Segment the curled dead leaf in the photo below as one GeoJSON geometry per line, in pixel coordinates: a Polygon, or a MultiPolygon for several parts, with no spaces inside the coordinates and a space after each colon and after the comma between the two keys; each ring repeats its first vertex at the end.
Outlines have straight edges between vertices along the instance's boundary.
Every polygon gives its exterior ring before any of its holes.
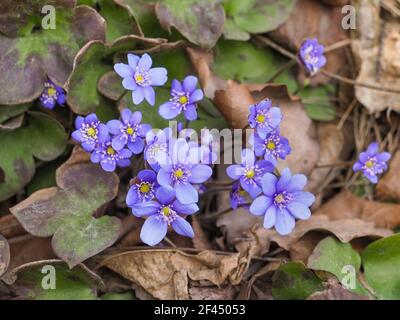
{"type": "Polygon", "coordinates": [[[400,151],[397,151],[394,155],[390,163],[389,170],[378,183],[376,189],[378,197],[383,200],[391,200],[400,201],[400,181],[399,177],[400,167],[400,151]]]}
{"type": "Polygon", "coordinates": [[[247,264],[246,258],[238,254],[234,254],[223,256],[217,255],[210,251],[204,251],[196,255],[188,254],[176,249],[154,249],[150,250],[138,250],[119,253],[106,258],[102,264],[143,288],[154,297],[158,299],[189,299],[188,285],[190,280],[199,281],[206,280],[217,286],[221,285],[227,281],[234,285],[239,283],[245,270],[242,267],[247,264]]]}
{"type": "Polygon", "coordinates": [[[308,297],[307,300],[370,300],[365,296],[363,296],[349,291],[345,289],[340,286],[337,287],[328,289],[323,291],[317,292],[308,297]]]}
{"type": "MultiPolygon", "coordinates": [[[[378,228],[384,228],[393,229],[400,225],[400,204],[384,203],[383,202],[369,201],[358,197],[348,190],[344,190],[322,206],[322,207],[314,213],[317,215],[324,215],[328,217],[332,220],[342,221],[342,219],[360,219],[378,228]]],[[[348,227],[345,224],[343,228],[348,227]]]]}

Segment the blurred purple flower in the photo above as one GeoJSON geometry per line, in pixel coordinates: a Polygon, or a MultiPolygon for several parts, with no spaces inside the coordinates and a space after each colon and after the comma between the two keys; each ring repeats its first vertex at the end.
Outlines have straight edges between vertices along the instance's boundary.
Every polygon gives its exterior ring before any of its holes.
{"type": "Polygon", "coordinates": [[[133,113],[128,109],[124,109],[121,113],[121,120],[112,120],[107,123],[107,126],[111,134],[114,135],[112,139],[112,147],[117,150],[119,150],[125,147],[125,144],[134,154],[138,154],[142,152],[144,148],[144,138],[146,134],[151,128],[151,126],[147,124],[140,124],[142,118],[142,114],[139,110],[133,113]]]}
{"type": "Polygon", "coordinates": [[[132,152],[128,149],[124,148],[119,150],[117,150],[112,147],[112,143],[111,136],[108,136],[105,142],[98,144],[96,148],[91,155],[91,161],[94,163],[100,163],[101,167],[108,172],[112,172],[116,170],[116,166],[123,167],[128,167],[130,164],[130,157],[132,156],[132,152]]]}
{"type": "Polygon", "coordinates": [[[63,106],[64,105],[66,101],[66,97],[65,92],[63,88],[55,84],[50,80],[46,82],[45,83],[45,88],[41,95],[39,99],[41,103],[42,106],[48,109],[54,109],[55,105],[57,104],[61,106],[63,106]]]}
{"type": "Polygon", "coordinates": [[[270,161],[262,160],[256,161],[255,156],[253,151],[249,149],[243,149],[242,152],[242,162],[240,166],[236,164],[228,166],[226,171],[229,177],[235,180],[239,179],[241,187],[253,198],[257,197],[261,192],[261,180],[264,174],[268,172],[272,172],[274,170],[274,166],[270,161]]]}
{"type": "Polygon", "coordinates": [[[253,142],[251,138],[251,140],[254,146],[255,155],[259,157],[263,156],[265,160],[269,161],[275,165],[277,164],[277,159],[285,159],[288,154],[290,154],[291,150],[288,139],[284,137],[280,136],[279,130],[270,133],[266,135],[265,139],[261,138],[256,132],[253,136],[253,142]]]}
{"type": "Polygon", "coordinates": [[[133,183],[128,191],[126,199],[127,206],[133,208],[133,213],[135,216],[135,209],[137,205],[141,205],[142,203],[147,202],[153,200],[155,194],[155,190],[157,186],[156,175],[154,171],[145,169],[140,171],[137,176],[133,181],[133,183]]]}
{"type": "Polygon", "coordinates": [[[205,182],[212,174],[212,170],[208,165],[200,164],[201,158],[203,153],[200,147],[191,147],[185,139],[177,139],[177,140],[170,142],[168,155],[162,159],[160,158],[158,161],[161,168],[158,172],[157,179],[158,183],[163,186],[172,186],[176,191],[176,196],[179,201],[184,204],[188,204],[197,202],[199,197],[198,192],[193,185],[205,182]]]}
{"type": "Polygon", "coordinates": [[[135,212],[137,216],[142,217],[148,216],[148,217],[143,225],[140,235],[141,240],[148,245],[153,246],[163,240],[166,235],[169,226],[171,225],[175,232],[183,236],[194,238],[194,233],[190,224],[183,218],[179,215],[191,215],[197,212],[200,208],[195,203],[183,205],[179,200],[176,199],[175,189],[165,186],[157,189],[155,193],[155,198],[156,200],[144,203],[141,205],[136,207],[135,212]]]}
{"type": "Polygon", "coordinates": [[[183,111],[186,119],[190,121],[196,120],[197,116],[196,103],[201,100],[202,100],[204,95],[202,89],[196,89],[197,84],[198,80],[196,76],[187,76],[182,83],[174,79],[172,82],[171,93],[171,97],[169,101],[161,105],[159,109],[159,113],[163,118],[168,120],[172,119],[176,117],[183,111]]]}
{"type": "Polygon", "coordinates": [[[299,56],[300,60],[306,69],[309,74],[312,75],[316,74],[326,63],[326,58],[324,55],[324,46],[319,44],[317,39],[316,38],[312,39],[306,39],[302,44],[299,51],[299,56]]]}
{"type": "Polygon", "coordinates": [[[88,152],[92,152],[95,148],[97,144],[105,142],[108,137],[108,129],[106,125],[101,123],[100,122],[97,117],[93,112],[84,118],[80,116],[76,117],[75,124],[76,130],[72,134],[72,138],[78,142],[80,142],[84,150],[88,152]]]}
{"type": "Polygon", "coordinates": [[[281,122],[282,118],[282,114],[280,108],[272,106],[272,101],[268,99],[263,101],[262,101],[257,104],[250,106],[250,114],[248,118],[249,124],[251,128],[254,128],[261,138],[265,138],[267,134],[273,131],[278,127],[281,122]]]}
{"type": "Polygon", "coordinates": [[[152,86],[163,86],[167,81],[167,70],[161,67],[155,68],[151,68],[152,64],[152,58],[146,53],[139,57],[132,54],[128,54],[128,64],[119,63],[114,65],[114,69],[119,76],[123,78],[123,82],[122,83],[124,88],[132,91],[133,104],[140,104],[145,98],[152,107],[155,103],[155,92],[152,86]]]}
{"type": "Polygon", "coordinates": [[[168,144],[170,139],[172,135],[172,130],[169,128],[165,128],[164,130],[160,130],[156,132],[153,130],[148,131],[146,135],[146,146],[144,150],[144,157],[154,171],[159,172],[160,166],[158,163],[158,159],[163,159],[167,157],[168,151],[168,144]]]}
{"type": "Polygon", "coordinates": [[[241,188],[240,184],[239,182],[235,182],[232,186],[232,190],[230,194],[230,200],[232,209],[236,210],[237,208],[246,202],[246,196],[247,192],[241,188]]]}
{"type": "Polygon", "coordinates": [[[391,153],[385,152],[379,153],[379,146],[377,142],[372,142],[368,147],[366,151],[359,154],[359,158],[357,162],[353,166],[353,170],[356,172],[361,170],[363,174],[370,182],[374,183],[374,184],[378,182],[378,175],[382,173],[388,169],[386,162],[391,159],[391,153]]]}
{"type": "Polygon", "coordinates": [[[288,235],[294,228],[296,219],[306,220],[310,217],[311,213],[309,208],[315,200],[314,194],[302,191],[307,182],[306,176],[301,174],[296,174],[292,176],[290,170],[286,168],[279,179],[274,174],[266,173],[262,179],[262,188],[263,194],[256,198],[250,206],[250,211],[253,215],[260,216],[264,216],[264,228],[268,229],[274,226],[277,232],[281,235],[288,235]]]}

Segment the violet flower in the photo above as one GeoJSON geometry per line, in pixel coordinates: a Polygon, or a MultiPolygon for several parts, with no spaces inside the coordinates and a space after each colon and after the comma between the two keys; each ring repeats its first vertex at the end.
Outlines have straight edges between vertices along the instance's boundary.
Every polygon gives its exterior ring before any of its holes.
{"type": "Polygon", "coordinates": [[[97,117],[96,114],[92,113],[85,117],[79,116],[76,118],[75,123],[76,130],[72,134],[72,138],[81,144],[84,150],[88,152],[92,152],[97,145],[104,142],[108,137],[108,129],[106,125],[101,123],[100,122],[97,117]]]}
{"type": "Polygon", "coordinates": [[[156,180],[157,176],[155,172],[151,170],[145,170],[140,171],[135,179],[134,179],[132,184],[127,193],[126,202],[127,206],[133,208],[133,214],[135,214],[135,206],[143,204],[141,203],[147,202],[153,200],[155,194],[155,190],[157,186],[157,182],[156,180]]]}
{"type": "Polygon", "coordinates": [[[294,228],[296,219],[306,220],[310,217],[311,213],[309,208],[315,200],[314,195],[308,192],[304,192],[303,189],[307,182],[306,176],[301,174],[296,174],[292,176],[290,170],[286,168],[279,179],[274,174],[266,173],[262,179],[262,188],[263,194],[256,198],[250,206],[250,211],[253,215],[260,216],[264,216],[263,226],[267,229],[274,227],[280,235],[288,235],[294,228]]]}
{"type": "Polygon", "coordinates": [[[149,104],[153,106],[155,103],[155,92],[152,86],[163,86],[167,81],[167,70],[161,67],[155,68],[151,68],[152,64],[152,58],[146,53],[139,57],[132,54],[128,54],[128,64],[120,63],[114,65],[114,69],[119,76],[123,78],[123,82],[122,83],[124,88],[132,91],[132,99],[134,104],[140,104],[145,98],[149,104]]]}
{"type": "Polygon", "coordinates": [[[326,63],[326,58],[324,55],[324,46],[319,44],[317,39],[316,38],[312,39],[306,39],[302,44],[299,51],[299,57],[302,64],[303,64],[307,71],[311,76],[316,74],[326,63]]]}
{"type": "Polygon", "coordinates": [[[261,160],[257,161],[255,157],[254,152],[249,149],[243,149],[242,152],[242,162],[240,166],[236,164],[228,166],[226,171],[229,177],[235,180],[239,180],[242,188],[253,198],[257,197],[261,192],[261,180],[265,173],[274,171],[274,165],[270,162],[265,160],[261,160]]]}
{"type": "Polygon", "coordinates": [[[141,124],[142,114],[139,110],[133,113],[128,109],[124,109],[121,113],[121,120],[112,120],[107,123],[108,128],[110,133],[114,135],[112,141],[112,145],[114,149],[119,150],[123,148],[127,145],[128,149],[132,151],[134,155],[142,152],[145,146],[144,142],[144,138],[146,134],[151,128],[151,126],[147,124],[141,124]]]}
{"type": "Polygon", "coordinates": [[[140,217],[148,217],[143,225],[140,235],[141,240],[148,245],[153,246],[157,244],[164,239],[170,226],[180,235],[192,238],[195,236],[191,225],[180,215],[191,215],[197,212],[200,208],[195,203],[183,205],[176,197],[175,190],[168,186],[164,186],[157,189],[155,193],[155,200],[145,203],[135,208],[135,214],[140,217]]]}
{"type": "Polygon", "coordinates": [[[248,119],[250,127],[255,129],[258,134],[261,138],[265,138],[267,134],[277,129],[282,120],[282,114],[280,108],[272,106],[272,101],[268,99],[263,101],[262,101],[257,104],[250,106],[250,113],[248,119]]]}
{"type": "Polygon", "coordinates": [[[128,149],[124,148],[119,150],[112,148],[112,141],[109,135],[105,141],[105,142],[98,144],[96,148],[91,155],[91,161],[94,163],[100,163],[101,167],[107,172],[111,172],[115,171],[116,167],[128,167],[130,164],[130,157],[132,157],[132,152],[128,149]]]}
{"type": "Polygon", "coordinates": [[[196,76],[187,76],[182,83],[175,79],[172,82],[171,93],[171,97],[169,101],[161,105],[159,109],[159,113],[163,118],[168,120],[172,119],[176,117],[183,111],[186,119],[190,121],[196,120],[197,116],[196,103],[203,99],[204,95],[202,89],[196,89],[197,84],[198,80],[196,76]]]}
{"type": "Polygon", "coordinates": [[[39,99],[42,106],[48,109],[54,109],[55,105],[57,104],[61,106],[65,104],[66,100],[66,96],[65,92],[63,88],[55,84],[50,80],[46,82],[45,83],[45,88],[41,95],[39,99]]]}
{"type": "Polygon", "coordinates": [[[368,147],[366,151],[359,154],[359,158],[357,162],[353,165],[353,169],[355,172],[362,171],[363,175],[371,182],[375,184],[378,182],[378,175],[382,173],[387,170],[388,166],[387,166],[386,162],[390,160],[392,154],[385,152],[379,153],[379,146],[377,142],[372,142],[368,147]]]}
{"type": "Polygon", "coordinates": [[[253,139],[250,139],[254,147],[255,155],[259,157],[264,157],[264,159],[273,163],[276,167],[277,159],[285,159],[288,154],[290,154],[291,150],[288,139],[280,135],[279,130],[273,131],[275,132],[268,133],[264,139],[262,138],[256,133],[253,135],[253,139]]]}

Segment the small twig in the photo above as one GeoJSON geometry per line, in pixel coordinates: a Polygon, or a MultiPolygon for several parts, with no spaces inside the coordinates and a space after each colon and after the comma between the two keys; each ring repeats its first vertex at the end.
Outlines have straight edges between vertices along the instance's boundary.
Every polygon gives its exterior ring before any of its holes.
{"type": "Polygon", "coordinates": [[[325,70],[324,69],[320,69],[320,73],[326,76],[337,80],[346,83],[351,84],[355,86],[365,87],[366,88],[379,91],[383,91],[398,94],[400,94],[400,90],[378,86],[357,81],[344,77],[338,75],[325,70]]]}
{"type": "Polygon", "coordinates": [[[354,108],[357,104],[357,100],[354,98],[349,105],[341,118],[337,126],[337,130],[340,131],[342,130],[344,124],[353,110],[354,108]]]}
{"type": "Polygon", "coordinates": [[[345,39],[340,41],[339,41],[328,46],[326,46],[324,51],[325,53],[333,51],[349,45],[353,42],[352,41],[351,39],[345,39]]]}
{"type": "Polygon", "coordinates": [[[297,64],[297,61],[295,60],[289,60],[289,61],[279,68],[271,78],[266,81],[266,83],[270,83],[275,82],[273,81],[285,71],[288,70],[297,64]]]}
{"type": "Polygon", "coordinates": [[[335,163],[327,164],[316,165],[315,168],[323,168],[340,167],[345,167],[350,165],[354,163],[354,161],[348,161],[344,162],[339,162],[335,163]]]}

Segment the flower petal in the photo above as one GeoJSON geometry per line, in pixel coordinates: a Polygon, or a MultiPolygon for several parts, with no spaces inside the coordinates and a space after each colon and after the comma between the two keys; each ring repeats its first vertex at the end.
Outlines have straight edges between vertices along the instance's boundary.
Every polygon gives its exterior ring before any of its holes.
{"type": "Polygon", "coordinates": [[[294,217],[286,210],[285,209],[281,210],[277,210],[276,215],[275,230],[281,235],[286,235],[290,233],[293,229],[295,225],[295,221],[294,217]]]}
{"type": "Polygon", "coordinates": [[[295,201],[293,201],[288,204],[288,209],[293,216],[299,219],[305,220],[309,218],[311,216],[311,212],[309,208],[305,205],[302,203],[295,201]]]}
{"type": "Polygon", "coordinates": [[[138,174],[138,178],[142,181],[152,182],[156,181],[157,175],[156,177],[156,173],[152,170],[144,169],[145,170],[141,170],[138,174]]]}
{"type": "Polygon", "coordinates": [[[171,186],[172,184],[171,176],[169,170],[168,172],[163,170],[164,169],[160,169],[158,172],[157,177],[157,181],[160,185],[167,186],[171,186]]]}
{"type": "Polygon", "coordinates": [[[146,53],[144,53],[139,60],[138,64],[138,68],[142,71],[149,71],[152,65],[152,58],[146,53]]]}
{"type": "Polygon", "coordinates": [[[154,89],[150,86],[142,88],[144,96],[148,103],[152,106],[154,106],[155,102],[155,93],[154,89]]]}
{"type": "Polygon", "coordinates": [[[177,200],[176,199],[173,203],[173,207],[179,214],[190,215],[196,213],[199,209],[198,205],[196,203],[188,204],[185,205],[180,202],[177,200]]]}
{"type": "Polygon", "coordinates": [[[153,68],[149,70],[149,73],[151,81],[151,85],[156,86],[160,86],[164,85],[167,81],[168,80],[167,73],[167,69],[160,67],[156,68],[153,68]]]}
{"type": "Polygon", "coordinates": [[[289,192],[299,191],[303,190],[307,182],[307,178],[305,175],[301,174],[296,174],[292,176],[289,183],[287,184],[286,189],[289,192]]]}
{"type": "Polygon", "coordinates": [[[143,151],[144,147],[144,143],[143,139],[139,138],[137,138],[133,141],[128,141],[127,145],[129,149],[130,150],[131,150],[133,154],[139,154],[143,151]]]}
{"type": "Polygon", "coordinates": [[[264,194],[271,197],[276,193],[276,186],[277,180],[278,180],[276,176],[270,173],[267,173],[263,176],[262,181],[262,189],[264,194]]]}
{"type": "Polygon", "coordinates": [[[190,121],[193,121],[197,119],[197,110],[195,106],[196,105],[190,104],[186,106],[186,110],[184,112],[185,118],[190,121]]]}
{"type": "Polygon", "coordinates": [[[114,135],[117,135],[121,133],[121,127],[124,125],[118,120],[111,120],[107,122],[107,126],[110,133],[114,135]]]}
{"type": "Polygon", "coordinates": [[[177,199],[183,204],[190,204],[198,202],[198,193],[194,186],[189,183],[180,183],[175,185],[177,199]]]}
{"type": "Polygon", "coordinates": [[[197,89],[190,95],[189,99],[190,103],[194,103],[199,101],[203,99],[204,95],[203,91],[201,89],[197,89]]]}
{"type": "Polygon", "coordinates": [[[136,55],[132,54],[129,54],[127,55],[128,59],[128,63],[130,68],[134,71],[136,71],[137,65],[140,59],[140,57],[136,55]]]}
{"type": "Polygon", "coordinates": [[[133,115],[132,111],[130,109],[126,108],[124,108],[121,112],[121,116],[122,120],[124,123],[128,123],[131,119],[133,115]]]}
{"type": "Polygon", "coordinates": [[[289,168],[285,168],[282,172],[280,177],[277,183],[276,188],[278,192],[284,191],[289,183],[292,177],[291,173],[289,168]]]}
{"type": "Polygon", "coordinates": [[[240,165],[231,165],[227,167],[226,172],[229,177],[234,180],[235,180],[239,179],[242,175],[243,173],[242,166],[240,165]]]}
{"type": "Polygon", "coordinates": [[[198,80],[197,77],[189,75],[183,81],[183,89],[185,92],[189,92],[189,93],[193,92],[196,88],[198,80]]]}
{"type": "Polygon", "coordinates": [[[180,235],[192,238],[194,237],[194,232],[192,227],[189,222],[188,222],[183,218],[179,216],[177,216],[175,220],[171,223],[172,227],[175,231],[177,233],[180,235]]]}
{"type": "Polygon", "coordinates": [[[122,83],[123,87],[127,90],[135,90],[137,87],[137,85],[135,81],[132,77],[127,77],[123,79],[122,83]]]}
{"type": "Polygon", "coordinates": [[[150,246],[153,246],[157,244],[163,240],[166,235],[168,227],[166,223],[165,222],[158,219],[156,215],[153,215],[148,218],[143,225],[142,229],[141,230],[140,237],[143,242],[150,246]]]}
{"type": "Polygon", "coordinates": [[[309,207],[310,206],[314,203],[315,199],[315,197],[312,193],[308,192],[299,191],[293,193],[294,199],[294,200],[303,204],[309,207]]]}
{"type": "Polygon", "coordinates": [[[171,102],[166,102],[159,107],[159,112],[160,116],[167,120],[169,120],[175,118],[181,111],[181,109],[174,106],[175,105],[171,102]]]}
{"type": "Polygon", "coordinates": [[[144,99],[144,94],[142,88],[138,86],[133,92],[132,90],[132,97],[133,103],[137,105],[141,103],[144,99]]]}
{"type": "Polygon", "coordinates": [[[192,183],[202,183],[208,179],[209,179],[213,172],[211,168],[207,165],[197,164],[199,165],[195,165],[191,170],[191,174],[188,180],[192,183]]]}
{"type": "Polygon", "coordinates": [[[254,215],[258,215],[256,216],[263,215],[264,215],[267,209],[272,203],[272,199],[263,195],[261,195],[254,200],[249,209],[249,211],[254,215]]]}
{"type": "Polygon", "coordinates": [[[121,77],[123,78],[132,77],[134,73],[132,69],[129,65],[121,63],[118,63],[114,65],[114,69],[117,74],[121,77]]]}
{"type": "Polygon", "coordinates": [[[170,186],[161,186],[161,187],[157,189],[155,194],[157,199],[159,200],[159,202],[165,205],[172,203],[175,198],[175,189],[170,186]]]}
{"type": "Polygon", "coordinates": [[[276,221],[277,208],[273,205],[272,205],[266,210],[263,223],[263,227],[266,229],[272,228],[275,225],[276,221]]]}
{"type": "Polygon", "coordinates": [[[139,201],[139,196],[138,198],[136,186],[131,186],[129,190],[126,197],[126,203],[128,207],[130,207],[135,204],[139,201]]]}
{"type": "Polygon", "coordinates": [[[120,150],[124,148],[126,144],[127,140],[126,139],[123,135],[117,135],[119,136],[115,136],[112,140],[112,148],[116,150],[120,150]]]}
{"type": "Polygon", "coordinates": [[[140,217],[152,215],[158,212],[160,205],[158,202],[154,201],[148,201],[150,202],[141,203],[137,205],[133,205],[132,208],[132,212],[135,216],[140,217]]]}

